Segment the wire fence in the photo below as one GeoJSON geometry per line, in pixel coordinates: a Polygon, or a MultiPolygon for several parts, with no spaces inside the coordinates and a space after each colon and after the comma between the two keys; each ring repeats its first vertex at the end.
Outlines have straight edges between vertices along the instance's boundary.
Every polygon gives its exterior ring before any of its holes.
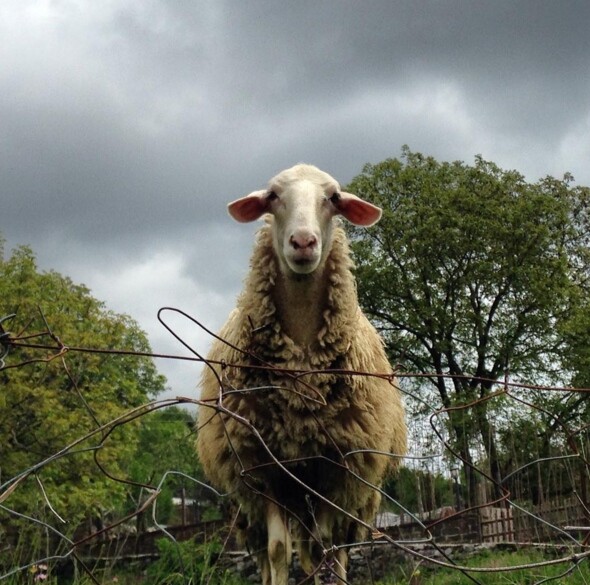
{"type": "MultiPolygon", "coordinates": [[[[438,408],[423,388],[435,374],[397,371],[401,391],[405,394],[410,437],[410,452],[404,459],[414,491],[411,504],[393,489],[376,486],[386,506],[370,528],[371,539],[350,545],[393,556],[402,553],[416,566],[426,563],[462,572],[477,584],[485,572],[531,571],[528,582],[544,583],[551,579],[539,576],[547,565],[559,565],[559,576],[571,575],[587,562],[590,552],[590,512],[588,508],[588,466],[589,424],[572,410],[549,410],[544,404],[564,403],[574,395],[582,405],[590,390],[529,384],[509,380],[485,380],[490,392],[449,408],[438,408]],[[556,546],[554,555],[539,562],[516,566],[472,567],[453,554],[453,545],[502,543],[514,544],[533,543],[556,546]],[[502,472],[492,467],[487,447],[475,441],[468,460],[458,447],[449,422],[463,416],[465,426],[484,406],[495,419],[493,440],[502,445],[505,459],[502,472]],[[528,439],[519,432],[538,416],[549,422],[552,437],[545,437],[544,450],[532,452],[524,447],[528,439]]],[[[181,476],[200,493],[207,493],[222,504],[232,495],[218,493],[204,481],[173,468],[147,484],[111,474],[98,455],[119,430],[156,411],[172,406],[201,407],[196,388],[188,391],[191,395],[151,401],[131,409],[102,424],[78,388],[69,363],[69,356],[80,353],[188,361],[213,366],[164,320],[168,311],[178,313],[213,337],[218,337],[195,318],[177,309],[165,307],[157,314],[161,323],[191,355],[185,356],[112,349],[70,346],[56,335],[45,318],[43,331],[9,333],[10,315],[0,319],[0,372],[26,368],[33,364],[59,362],[61,373],[79,393],[79,415],[87,417],[93,429],[8,478],[2,477],[0,460],[0,513],[5,527],[12,523],[44,536],[45,552],[11,567],[1,561],[8,554],[12,545],[9,530],[0,528],[0,581],[57,562],[72,561],[96,583],[100,582],[84,555],[89,546],[108,540],[122,544],[110,558],[121,556],[128,524],[151,511],[155,532],[175,543],[183,537],[178,530],[162,525],[157,518],[158,501],[164,487],[172,476],[181,476]],[[95,467],[107,481],[141,489],[144,496],[132,511],[91,530],[65,531],[65,520],[43,486],[42,472],[65,458],[72,460],[92,453],[95,467]],[[11,501],[24,484],[33,480],[37,496],[51,515],[23,514],[11,501]],[[26,350],[26,357],[19,362],[19,355],[26,350]]],[[[227,522],[213,523],[216,529],[222,524],[224,548],[231,549],[232,517],[227,522]]],[[[388,373],[331,371],[336,375],[392,376],[388,373]]],[[[202,405],[238,419],[220,403],[202,405]]],[[[204,532],[211,523],[199,523],[193,532],[204,532]]],[[[284,469],[285,462],[271,454],[273,464],[284,469]]],[[[239,364],[222,364],[234,367],[252,367],[239,364]]]]}

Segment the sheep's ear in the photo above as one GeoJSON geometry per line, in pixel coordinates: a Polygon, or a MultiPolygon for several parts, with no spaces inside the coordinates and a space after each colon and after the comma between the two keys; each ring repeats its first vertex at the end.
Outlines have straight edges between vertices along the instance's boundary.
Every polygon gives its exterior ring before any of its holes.
{"type": "Polygon", "coordinates": [[[236,221],[244,223],[251,222],[256,220],[269,211],[269,205],[265,190],[256,191],[244,197],[234,201],[228,204],[228,212],[236,221]]]}
{"type": "Polygon", "coordinates": [[[339,197],[334,203],[338,213],[345,217],[349,221],[355,225],[367,227],[371,226],[378,222],[382,214],[381,208],[369,203],[350,193],[341,192],[339,197]]]}

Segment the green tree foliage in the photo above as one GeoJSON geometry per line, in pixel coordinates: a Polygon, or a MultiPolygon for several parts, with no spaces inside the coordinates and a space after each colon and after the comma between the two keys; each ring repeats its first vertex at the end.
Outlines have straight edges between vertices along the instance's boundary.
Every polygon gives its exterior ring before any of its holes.
{"type": "MultiPolygon", "coordinates": [[[[160,485],[162,491],[158,497],[157,510],[157,521],[163,524],[180,524],[183,520],[181,511],[175,511],[172,506],[172,496],[180,497],[184,494],[186,499],[194,502],[202,499],[202,486],[193,480],[203,480],[203,475],[194,448],[194,416],[186,410],[176,407],[167,407],[144,417],[139,432],[139,440],[136,453],[131,462],[129,469],[130,478],[139,484],[160,485]]],[[[147,495],[146,491],[137,485],[130,493],[130,510],[138,509],[147,495]]],[[[143,514],[139,521],[146,521],[143,514]]]]}
{"type": "MultiPolygon", "coordinates": [[[[6,360],[8,366],[31,361],[21,367],[10,367],[0,371],[0,448],[1,484],[15,477],[133,408],[144,403],[163,389],[165,380],[157,371],[151,359],[145,357],[102,355],[72,351],[48,361],[40,361],[57,353],[49,350],[13,348],[6,360]]],[[[70,347],[117,349],[146,352],[150,350],[146,336],[131,318],[108,311],[103,303],[92,297],[88,289],[55,272],[38,271],[33,251],[21,246],[6,259],[0,254],[0,316],[16,313],[16,317],[4,324],[16,336],[45,332],[49,326],[54,336],[70,347]]],[[[57,525],[61,531],[71,533],[82,520],[114,510],[123,505],[126,495],[126,486],[111,479],[100,469],[95,460],[112,476],[125,478],[130,459],[135,453],[139,438],[136,424],[124,424],[110,434],[100,431],[76,446],[75,452],[51,461],[23,479],[2,503],[6,508],[57,525]],[[62,524],[57,514],[68,523],[62,524]]],[[[46,335],[28,338],[30,343],[55,344],[51,337],[46,335]]],[[[6,526],[17,519],[13,515],[2,509],[0,525],[6,526]]],[[[35,525],[26,522],[20,529],[35,525]]]]}
{"type": "MultiPolygon", "coordinates": [[[[404,147],[401,160],[393,159],[365,167],[347,189],[384,207],[383,219],[370,230],[351,228],[361,304],[383,333],[391,359],[412,371],[431,373],[442,406],[449,408],[486,398],[494,385],[480,379],[499,380],[508,371],[515,377],[537,383],[587,379],[590,330],[581,323],[588,323],[588,209],[590,190],[573,186],[570,175],[561,180],[548,177],[531,184],[515,171],[505,171],[477,156],[473,167],[460,162],[442,163],[404,147]],[[586,360],[573,359],[574,354],[586,360]]],[[[477,445],[484,450],[494,479],[500,481],[501,471],[488,403],[484,400],[468,411],[450,411],[450,421],[456,449],[468,464],[473,460],[470,446],[477,445]]],[[[471,500],[475,493],[475,479],[466,465],[471,500]]]]}
{"type": "MultiPolygon", "coordinates": [[[[452,480],[440,474],[434,474],[406,467],[400,467],[398,471],[388,477],[383,488],[386,494],[401,505],[404,509],[412,512],[429,511],[435,510],[444,506],[451,506],[455,504],[452,480]]],[[[392,505],[390,500],[384,500],[386,506],[391,508],[397,513],[401,512],[396,506],[392,505]]]]}

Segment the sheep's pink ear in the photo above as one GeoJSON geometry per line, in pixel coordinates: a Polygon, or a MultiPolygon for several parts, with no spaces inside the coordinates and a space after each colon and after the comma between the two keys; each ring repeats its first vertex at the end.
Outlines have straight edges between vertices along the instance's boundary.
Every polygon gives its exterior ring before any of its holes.
{"type": "Polygon", "coordinates": [[[349,221],[355,225],[367,227],[371,226],[378,222],[382,214],[382,209],[361,199],[351,193],[340,192],[340,198],[335,204],[337,211],[349,221]]]}
{"type": "Polygon", "coordinates": [[[268,201],[265,190],[256,191],[244,197],[234,201],[228,204],[228,212],[236,221],[244,223],[251,222],[256,220],[269,211],[268,201]]]}

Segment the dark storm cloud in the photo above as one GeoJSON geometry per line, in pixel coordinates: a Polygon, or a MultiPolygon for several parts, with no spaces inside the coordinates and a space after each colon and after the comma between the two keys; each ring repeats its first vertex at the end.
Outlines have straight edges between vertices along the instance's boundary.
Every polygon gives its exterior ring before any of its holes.
{"type": "MultiPolygon", "coordinates": [[[[31,49],[39,62],[19,73],[18,64],[0,102],[3,131],[1,167],[8,216],[43,234],[59,223],[73,238],[124,238],[131,233],[167,235],[175,226],[222,219],[221,201],[238,195],[264,180],[287,161],[318,159],[348,181],[364,162],[363,153],[393,155],[413,132],[387,105],[409,90],[423,95],[439,84],[451,85],[465,96],[461,106],[489,132],[519,135],[542,141],[554,140],[588,110],[590,5],[584,2],[368,2],[300,2],[280,4],[269,2],[204,4],[149,2],[140,7],[114,3],[95,24],[84,20],[82,34],[75,35],[76,15],[62,13],[61,24],[40,31],[31,49]],[[45,69],[44,43],[68,56],[65,66],[56,56],[45,69]],[[381,105],[370,101],[379,94],[381,105]]],[[[436,128],[438,122],[426,114],[421,122],[436,128]]]]}
{"type": "Polygon", "coordinates": [[[586,33],[590,15],[590,6],[584,2],[559,2],[537,1],[526,2],[370,2],[361,6],[353,2],[301,2],[279,5],[271,2],[236,5],[230,14],[227,55],[237,64],[231,87],[259,93],[264,108],[274,104],[274,110],[301,101],[318,100],[319,105],[336,102],[350,92],[378,86],[401,88],[409,81],[430,76],[456,79],[476,95],[486,95],[492,86],[502,95],[507,86],[525,87],[528,81],[547,86],[551,93],[568,88],[587,87],[589,39],[586,33]],[[481,80],[487,83],[478,90],[481,80]]]}
{"type": "Polygon", "coordinates": [[[10,244],[32,244],[43,268],[55,268],[94,287],[114,309],[153,315],[159,305],[185,303],[219,321],[231,303],[246,269],[254,226],[233,225],[224,210],[227,202],[264,186],[268,179],[283,168],[302,161],[317,164],[346,184],[365,164],[398,155],[402,144],[443,159],[473,160],[475,153],[525,173],[531,179],[572,170],[578,181],[589,185],[590,127],[590,5],[587,1],[365,1],[346,0],[279,2],[273,0],[197,2],[164,0],[87,2],[6,0],[0,10],[0,230],[10,244]]]}

